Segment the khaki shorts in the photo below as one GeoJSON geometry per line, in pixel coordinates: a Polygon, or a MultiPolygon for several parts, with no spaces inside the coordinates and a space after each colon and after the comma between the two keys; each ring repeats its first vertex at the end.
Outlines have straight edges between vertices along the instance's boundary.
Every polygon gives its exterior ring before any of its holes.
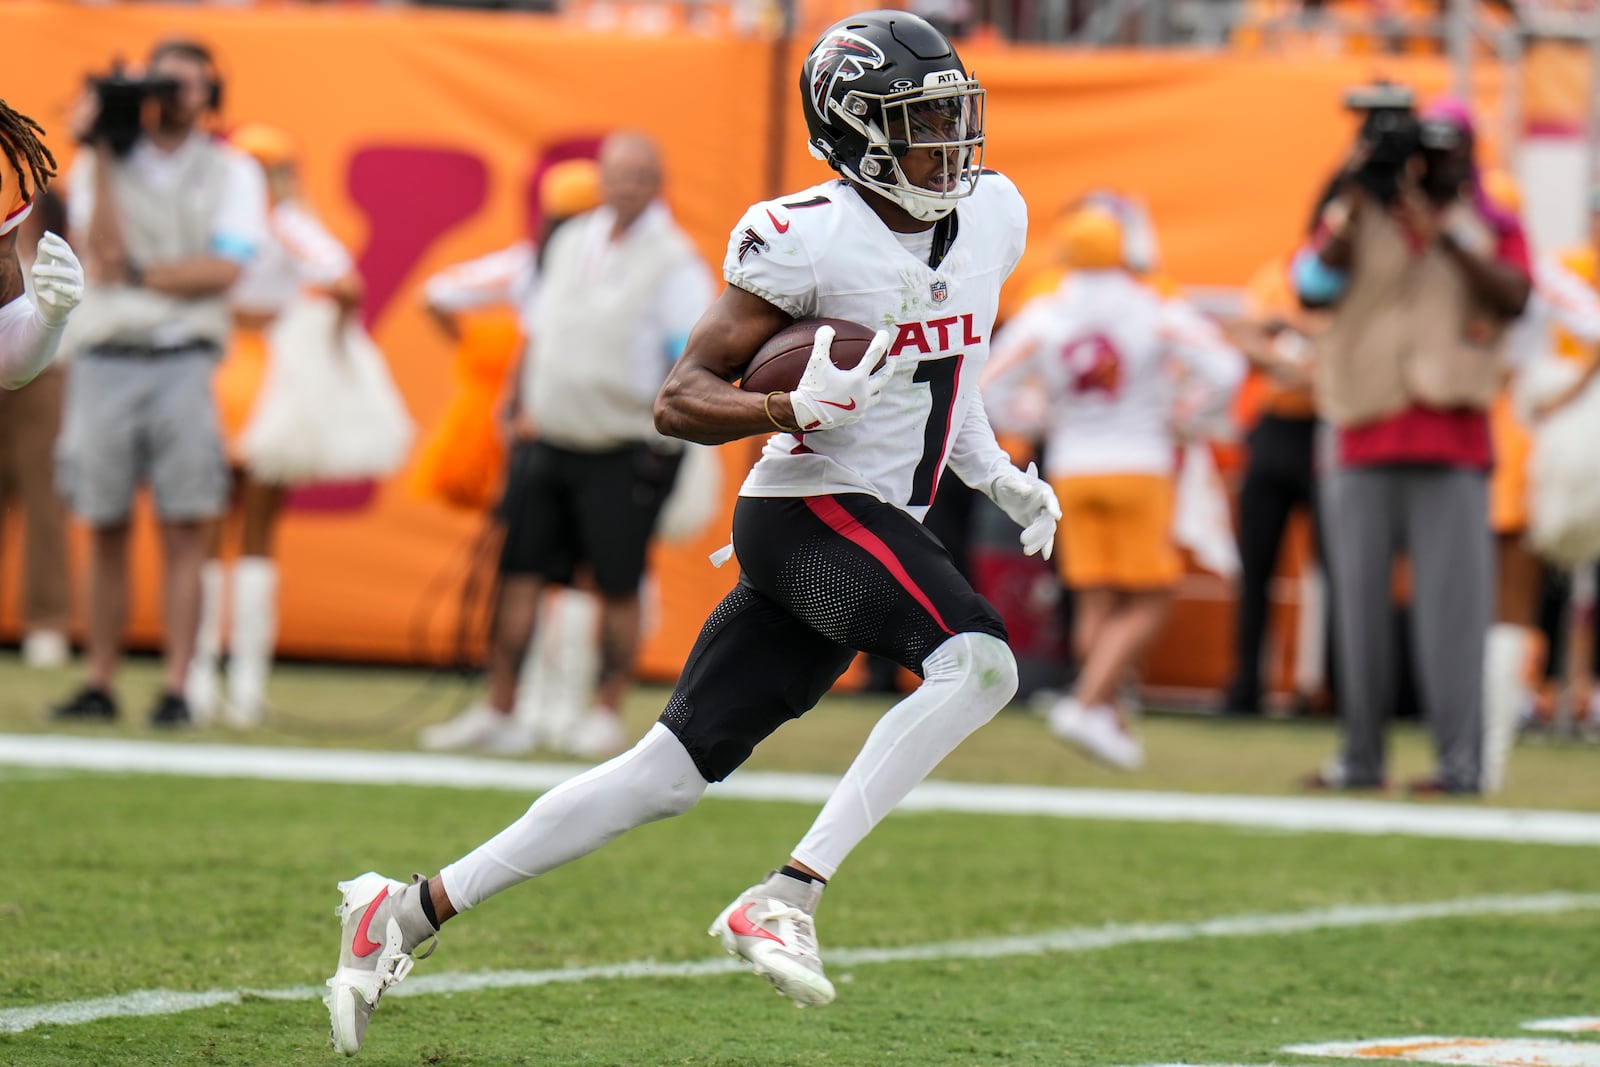
{"type": "Polygon", "coordinates": [[[117,525],[128,518],[137,486],[150,485],[158,514],[163,521],[181,522],[215,518],[225,510],[228,488],[228,476],[211,382],[216,360],[199,350],[192,354],[165,355],[152,358],[82,354],[70,364],[62,434],[56,448],[57,487],[73,511],[91,526],[117,525]]]}

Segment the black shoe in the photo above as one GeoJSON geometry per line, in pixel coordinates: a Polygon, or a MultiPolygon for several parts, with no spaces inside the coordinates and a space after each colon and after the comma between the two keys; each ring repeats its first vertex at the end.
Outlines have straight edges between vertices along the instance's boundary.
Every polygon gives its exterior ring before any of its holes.
{"type": "Polygon", "coordinates": [[[118,717],[119,711],[115,698],[106,691],[90,685],[85,685],[65,703],[52,706],[49,710],[49,719],[60,722],[93,722],[106,723],[114,721],[118,717]]]}
{"type": "Polygon", "coordinates": [[[149,724],[156,728],[183,728],[193,724],[193,720],[185,698],[180,693],[164,692],[153,707],[149,717],[149,724]]]}

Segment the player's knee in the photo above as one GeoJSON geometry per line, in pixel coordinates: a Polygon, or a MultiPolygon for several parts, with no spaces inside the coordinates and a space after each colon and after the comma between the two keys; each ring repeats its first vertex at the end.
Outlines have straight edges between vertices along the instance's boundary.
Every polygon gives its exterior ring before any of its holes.
{"type": "Polygon", "coordinates": [[[694,807],[707,788],[707,783],[678,739],[658,724],[635,748],[635,763],[628,778],[634,793],[634,804],[648,822],[680,815],[694,807]]]}
{"type": "Polygon", "coordinates": [[[1019,682],[1017,661],[1008,644],[1004,640],[985,633],[967,634],[972,640],[973,669],[980,689],[995,701],[997,709],[1006,705],[1016,693],[1019,682]]]}
{"type": "Polygon", "coordinates": [[[1017,664],[1008,644],[999,638],[982,632],[966,632],[950,638],[924,661],[925,679],[949,678],[970,689],[974,699],[968,704],[976,712],[981,712],[986,719],[1005,706],[1015,694],[1018,684],[1017,664]]]}

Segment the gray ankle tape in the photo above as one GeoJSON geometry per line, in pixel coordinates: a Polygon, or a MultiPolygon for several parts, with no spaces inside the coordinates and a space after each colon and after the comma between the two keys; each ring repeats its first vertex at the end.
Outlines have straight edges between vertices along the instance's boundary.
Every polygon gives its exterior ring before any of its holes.
{"type": "Polygon", "coordinates": [[[403,950],[409,953],[419,944],[433,936],[438,932],[427,919],[421,904],[422,882],[413,882],[391,899],[394,915],[401,929],[403,950]]]}
{"type": "Polygon", "coordinates": [[[794,906],[810,914],[814,914],[824,888],[824,883],[818,882],[807,883],[775,871],[770,873],[763,884],[765,889],[771,896],[794,906]]]}

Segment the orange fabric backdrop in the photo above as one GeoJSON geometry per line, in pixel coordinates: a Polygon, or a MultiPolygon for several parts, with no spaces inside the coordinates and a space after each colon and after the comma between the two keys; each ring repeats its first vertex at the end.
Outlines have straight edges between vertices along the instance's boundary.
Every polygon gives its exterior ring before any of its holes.
{"type": "MultiPolygon", "coordinates": [[[[663,141],[671,204],[712,265],[719,265],[728,229],[750,201],[784,190],[768,189],[772,47],[684,35],[633,38],[596,34],[540,17],[411,9],[275,8],[226,10],[138,5],[103,8],[25,2],[0,5],[0,39],[7,43],[6,100],[46,125],[59,156],[71,156],[62,128],[82,78],[118,55],[136,59],[160,36],[182,32],[214,46],[227,79],[227,122],[268,121],[291,131],[304,147],[307,194],[332,229],[355,250],[370,281],[369,323],[420,426],[427,428],[442,412],[450,382],[449,345],[427,323],[419,302],[420,281],[443,265],[503,246],[526,229],[531,182],[543,158],[621,126],[643,128],[663,141]]],[[[1017,277],[1049,262],[1042,240],[1057,209],[1089,186],[1106,185],[1143,194],[1154,211],[1169,272],[1187,283],[1236,285],[1298,235],[1312,195],[1352,133],[1337,100],[1343,87],[1381,73],[1431,89],[1446,80],[1441,63],[1419,59],[1265,60],[1219,56],[1085,53],[974,47],[965,58],[989,88],[990,165],[1012,175],[1029,199],[1038,238],[1017,277]]],[[[318,657],[407,660],[425,649],[439,656],[456,626],[456,604],[438,591],[442,575],[457,573],[481,521],[412,497],[397,476],[365,512],[328,516],[293,513],[281,529],[283,653],[318,657]]],[[[652,628],[641,665],[651,677],[675,676],[702,618],[735,578],[705,562],[728,530],[726,512],[699,542],[658,552],[652,628]]],[[[805,153],[796,97],[797,49],[782,76],[783,186],[802,187],[827,176],[805,153]]],[[[140,536],[132,631],[136,642],[152,642],[158,630],[154,537],[140,536]]],[[[7,551],[0,632],[16,635],[16,551],[7,551]]],[[[730,497],[757,445],[744,441],[723,449],[730,497]]]]}

